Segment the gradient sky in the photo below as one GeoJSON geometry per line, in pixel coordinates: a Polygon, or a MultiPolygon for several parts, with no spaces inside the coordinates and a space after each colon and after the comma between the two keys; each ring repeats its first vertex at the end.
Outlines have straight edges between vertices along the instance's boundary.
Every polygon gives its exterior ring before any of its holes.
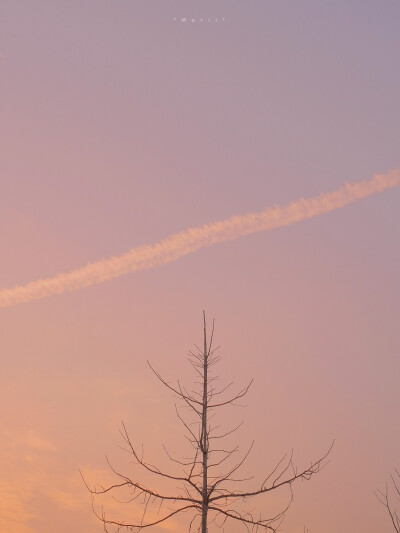
{"type": "MultiPolygon", "coordinates": [[[[66,272],[191,227],[334,190],[346,182],[366,179],[399,166],[400,116],[400,5],[398,1],[306,2],[217,0],[15,1],[3,0],[0,9],[0,241],[1,245],[0,290],[66,272]],[[180,17],[218,17],[218,23],[181,23],[180,17]]],[[[122,419],[151,459],[165,465],[161,442],[180,450],[181,442],[172,399],[147,368],[147,359],[168,378],[192,378],[185,354],[202,339],[202,309],[216,319],[216,343],[221,345],[220,382],[234,380],[240,385],[255,377],[245,410],[228,417],[247,420],[237,437],[241,445],[257,441],[245,473],[268,472],[284,452],[292,449],[299,468],[323,453],[336,438],[328,466],[312,480],[295,487],[295,501],[283,526],[286,533],[301,533],[305,524],[311,533],[391,531],[390,521],[373,494],[400,463],[399,389],[400,353],[400,192],[397,187],[326,215],[266,233],[259,233],[203,250],[158,268],[129,275],[87,289],[0,310],[1,365],[0,378],[0,533],[100,533],[103,527],[92,517],[89,497],[78,474],[79,467],[94,481],[108,478],[105,454],[124,464],[118,432],[122,419]]],[[[172,531],[186,531],[184,523],[173,523],[172,531]]],[[[130,516],[125,505],[120,516],[130,516]]]]}

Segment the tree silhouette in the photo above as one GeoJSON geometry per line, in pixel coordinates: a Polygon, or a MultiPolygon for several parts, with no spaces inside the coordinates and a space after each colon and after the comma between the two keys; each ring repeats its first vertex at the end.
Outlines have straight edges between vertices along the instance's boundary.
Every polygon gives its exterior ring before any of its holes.
{"type": "MultiPolygon", "coordinates": [[[[188,359],[197,377],[197,390],[189,390],[178,381],[173,385],[148,363],[158,380],[177,397],[181,404],[176,407],[176,414],[183,426],[183,431],[191,449],[191,457],[178,459],[173,457],[163,444],[167,457],[181,470],[180,474],[166,472],[144,460],[143,449],[138,451],[131,439],[124,423],[120,432],[126,447],[135,465],[154,477],[175,482],[175,492],[169,493],[162,489],[150,488],[140,481],[120,471],[107,460],[116,482],[106,486],[96,484],[92,489],[82,475],[85,484],[92,496],[92,510],[102,523],[106,532],[130,531],[135,532],[158,525],[180,514],[191,512],[189,531],[208,532],[208,526],[212,523],[222,529],[228,521],[242,523],[247,530],[276,532],[293,500],[292,485],[299,480],[308,480],[326,464],[326,459],[332,447],[319,459],[311,462],[308,467],[299,471],[293,463],[293,454],[285,454],[270,473],[264,476],[261,483],[252,488],[236,488],[253,477],[244,477],[238,474],[253,446],[254,441],[241,457],[235,460],[239,450],[238,445],[231,447],[221,443],[241,426],[243,422],[228,430],[222,430],[211,421],[218,410],[237,403],[249,391],[252,381],[238,392],[228,395],[232,383],[222,388],[216,387],[216,377],[211,370],[220,359],[213,347],[214,321],[209,341],[207,335],[206,317],[203,311],[203,347],[189,353],[188,359]],[[122,490],[128,491],[124,503],[140,501],[144,507],[141,518],[127,522],[123,520],[111,518],[102,507],[96,509],[96,497],[109,493],[119,495],[122,490]],[[259,513],[247,508],[246,503],[254,497],[284,491],[285,503],[279,511],[269,514],[259,513]]],[[[114,498],[122,503],[120,497],[114,498]]]]}
{"type": "Polygon", "coordinates": [[[392,524],[396,533],[400,533],[400,520],[395,506],[394,501],[400,501],[400,473],[396,468],[394,473],[390,475],[391,483],[386,483],[385,491],[376,490],[376,495],[380,503],[386,508],[392,522],[392,524]]]}

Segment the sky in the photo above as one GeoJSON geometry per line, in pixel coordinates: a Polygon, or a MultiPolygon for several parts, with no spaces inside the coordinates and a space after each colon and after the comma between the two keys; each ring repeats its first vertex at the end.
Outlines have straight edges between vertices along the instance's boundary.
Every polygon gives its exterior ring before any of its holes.
{"type": "MultiPolygon", "coordinates": [[[[400,7],[398,1],[304,2],[216,0],[19,1],[3,0],[0,10],[0,249],[0,354],[0,533],[101,533],[103,527],[92,514],[90,498],[78,470],[91,482],[105,483],[111,478],[105,456],[130,471],[132,467],[121,449],[121,420],[152,462],[171,469],[161,444],[185,454],[185,440],[175,414],[174,399],[159,383],[147,365],[147,359],[169,380],[194,381],[186,355],[202,338],[202,310],[210,323],[215,317],[215,341],[220,347],[221,362],[215,369],[222,383],[236,382],[238,388],[255,378],[243,409],[220,413],[221,425],[246,420],[232,440],[243,448],[256,441],[243,471],[245,475],[268,473],[285,452],[292,452],[299,469],[325,453],[335,438],[328,465],[309,481],[294,486],[294,502],[281,529],[288,533],[337,533],[392,531],[389,517],[374,495],[400,463],[399,392],[400,236],[399,177],[400,7]],[[275,210],[286,216],[285,206],[334,193],[346,184],[372,184],[376,174],[397,181],[380,192],[373,191],[346,204],[283,224],[239,232],[181,255],[97,282],[52,294],[40,293],[26,302],[5,300],[6,291],[82,269],[160,242],[193,228],[214,228],[217,222],[275,210]]],[[[108,502],[111,512],[124,518],[137,517],[141,507],[108,502]]],[[[187,531],[187,522],[177,521],[153,531],[187,531]]],[[[256,505],[267,514],[275,502],[260,499],[256,505]]],[[[230,533],[244,530],[232,524],[230,533]]]]}

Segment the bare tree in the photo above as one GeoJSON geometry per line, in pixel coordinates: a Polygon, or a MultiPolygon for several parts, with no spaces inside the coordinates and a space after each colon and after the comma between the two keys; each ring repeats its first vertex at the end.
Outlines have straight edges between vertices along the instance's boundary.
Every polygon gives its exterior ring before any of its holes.
{"type": "Polygon", "coordinates": [[[400,533],[400,521],[395,505],[394,501],[400,501],[400,473],[396,468],[394,473],[390,475],[391,483],[386,483],[385,491],[376,490],[376,495],[380,503],[386,508],[392,522],[392,524],[396,533],[400,533]]]}
{"type": "Polygon", "coordinates": [[[208,526],[212,523],[221,528],[229,521],[239,522],[249,530],[276,532],[293,500],[292,485],[299,480],[308,480],[324,466],[333,443],[326,454],[302,470],[296,468],[293,461],[293,454],[285,454],[270,473],[264,476],[262,482],[251,488],[241,489],[241,484],[254,478],[238,475],[255,442],[237,460],[238,446],[231,447],[221,444],[239,428],[242,422],[229,430],[221,430],[219,426],[211,423],[217,410],[235,405],[247,394],[252,382],[237,392],[229,395],[232,383],[222,388],[216,386],[216,378],[211,369],[220,360],[213,346],[214,323],[208,340],[205,315],[203,311],[203,346],[190,353],[188,359],[197,376],[197,390],[189,390],[178,381],[173,385],[149,364],[151,369],[162,384],[171,391],[180,402],[176,409],[176,414],[183,426],[185,436],[192,450],[189,458],[174,458],[163,444],[167,457],[181,470],[179,474],[162,471],[144,459],[143,450],[139,452],[133,443],[123,422],[121,433],[126,449],[132,457],[134,464],[148,474],[175,483],[173,492],[148,487],[140,481],[121,472],[107,459],[108,464],[115,477],[115,482],[107,486],[96,485],[92,488],[84,481],[92,496],[92,510],[103,524],[106,532],[125,530],[135,532],[158,525],[179,514],[191,512],[189,531],[196,530],[202,533],[208,533],[208,526]],[[96,497],[107,493],[118,494],[124,488],[129,495],[125,502],[140,501],[143,506],[142,518],[128,522],[112,518],[105,512],[104,507],[96,508],[96,497]],[[247,508],[245,502],[256,496],[282,492],[286,502],[281,508],[266,515],[247,508]]]}

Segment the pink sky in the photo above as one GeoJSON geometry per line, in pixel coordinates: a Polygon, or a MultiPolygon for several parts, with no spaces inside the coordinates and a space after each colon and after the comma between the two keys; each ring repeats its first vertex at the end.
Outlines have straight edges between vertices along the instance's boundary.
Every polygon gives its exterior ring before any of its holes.
{"type": "MultiPolygon", "coordinates": [[[[154,244],[177,232],[337,190],[346,182],[369,180],[399,166],[400,10],[398,2],[320,3],[201,1],[34,2],[4,0],[1,10],[0,55],[1,90],[0,227],[1,250],[0,291],[64,273],[147,244],[154,244]],[[198,17],[217,17],[219,22],[199,23],[198,17]],[[193,24],[178,22],[182,16],[198,19],[193,24]]],[[[1,346],[0,533],[100,533],[103,527],[92,518],[89,497],[78,474],[79,467],[93,480],[108,479],[105,454],[123,463],[118,430],[123,419],[136,443],[144,443],[147,455],[165,466],[161,442],[181,450],[173,399],[158,384],[145,363],[148,359],[168,378],[192,379],[185,355],[201,338],[202,310],[216,319],[216,342],[221,345],[220,381],[242,384],[255,377],[245,410],[228,416],[247,420],[237,437],[241,445],[257,441],[245,473],[267,473],[284,452],[293,450],[299,468],[320,455],[337,439],[327,467],[311,481],[295,487],[295,502],[282,528],[288,533],[301,533],[305,524],[311,533],[391,531],[390,521],[373,494],[400,463],[399,395],[400,233],[400,190],[396,186],[332,212],[268,232],[259,232],[203,249],[157,268],[137,272],[77,291],[0,309],[1,346]]],[[[185,523],[175,522],[172,531],[186,531],[185,523]]],[[[120,516],[138,512],[124,507],[120,516]]]]}

